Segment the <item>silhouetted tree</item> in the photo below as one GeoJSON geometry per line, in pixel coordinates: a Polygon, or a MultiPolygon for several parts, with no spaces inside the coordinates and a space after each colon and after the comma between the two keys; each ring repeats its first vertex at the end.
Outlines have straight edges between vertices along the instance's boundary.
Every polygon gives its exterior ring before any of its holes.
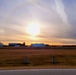
{"type": "Polygon", "coordinates": [[[23,46],[25,46],[25,42],[23,42],[23,46]]]}

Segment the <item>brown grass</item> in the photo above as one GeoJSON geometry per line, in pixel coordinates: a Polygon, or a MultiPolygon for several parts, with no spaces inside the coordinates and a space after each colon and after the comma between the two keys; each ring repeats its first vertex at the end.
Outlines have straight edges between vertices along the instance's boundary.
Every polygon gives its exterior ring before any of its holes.
{"type": "Polygon", "coordinates": [[[72,65],[72,68],[76,68],[76,50],[74,49],[75,50],[70,49],[72,50],[68,49],[59,49],[61,50],[55,49],[28,49],[22,48],[24,49],[19,48],[21,49],[17,48],[19,49],[15,48],[8,48],[6,49],[0,49],[0,66],[25,66],[29,67],[34,66],[36,67],[37,65],[37,67],[42,65],[43,66],[50,66],[47,68],[51,67],[49,68],[57,68],[57,66],[60,66],[61,69],[61,66],[64,66],[64,69],[66,65],[67,67],[66,68],[68,68],[69,65],[71,69],[71,67],[72,65]],[[28,65],[24,64],[25,62],[26,55],[28,57],[29,63],[28,65]],[[54,56],[55,63],[53,64],[51,63],[52,61],[51,62],[52,56],[54,56]]]}

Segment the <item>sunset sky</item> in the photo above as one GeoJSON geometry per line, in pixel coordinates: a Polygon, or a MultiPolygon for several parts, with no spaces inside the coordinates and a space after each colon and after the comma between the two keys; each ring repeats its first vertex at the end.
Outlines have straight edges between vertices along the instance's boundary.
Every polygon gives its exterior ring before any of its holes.
{"type": "Polygon", "coordinates": [[[76,46],[76,0],[0,0],[0,42],[4,43],[5,44],[13,42],[18,42],[23,43],[21,42],[26,42],[26,44],[37,43],[41,43],[57,45],[68,44],[75,44],[76,46]]]}

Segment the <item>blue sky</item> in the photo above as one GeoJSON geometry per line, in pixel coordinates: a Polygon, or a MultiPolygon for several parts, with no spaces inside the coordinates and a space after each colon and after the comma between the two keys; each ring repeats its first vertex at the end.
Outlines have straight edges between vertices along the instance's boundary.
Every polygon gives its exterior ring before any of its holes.
{"type": "Polygon", "coordinates": [[[40,43],[57,44],[76,44],[76,0],[0,0],[0,41],[4,43],[13,42],[24,42],[24,40],[27,44],[36,43],[40,43]],[[32,36],[30,35],[26,32],[28,25],[28,23],[33,23],[31,22],[35,23],[35,22],[39,23],[40,27],[40,34],[35,37],[33,37],[34,38],[36,39],[32,39],[31,40],[32,36]]]}

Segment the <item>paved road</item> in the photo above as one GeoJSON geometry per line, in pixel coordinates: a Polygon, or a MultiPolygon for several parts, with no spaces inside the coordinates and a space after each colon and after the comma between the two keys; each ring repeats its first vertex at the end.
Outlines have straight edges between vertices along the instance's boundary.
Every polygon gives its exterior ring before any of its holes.
{"type": "Polygon", "coordinates": [[[76,75],[76,69],[29,69],[27,70],[0,70],[0,75],[76,75]]]}

